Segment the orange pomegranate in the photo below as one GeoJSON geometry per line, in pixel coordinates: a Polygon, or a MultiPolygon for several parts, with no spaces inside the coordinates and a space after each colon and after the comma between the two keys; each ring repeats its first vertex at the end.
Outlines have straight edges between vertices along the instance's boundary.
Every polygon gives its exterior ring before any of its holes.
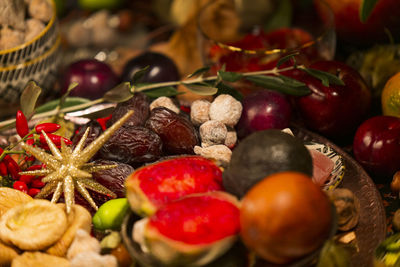
{"type": "Polygon", "coordinates": [[[268,176],[251,188],[243,198],[240,213],[241,232],[240,235],[245,245],[256,252],[260,257],[272,263],[279,264],[287,264],[308,254],[321,247],[328,238],[331,230],[333,221],[331,205],[330,201],[326,194],[321,190],[319,186],[313,183],[309,176],[301,173],[293,172],[280,172],[268,176]]]}

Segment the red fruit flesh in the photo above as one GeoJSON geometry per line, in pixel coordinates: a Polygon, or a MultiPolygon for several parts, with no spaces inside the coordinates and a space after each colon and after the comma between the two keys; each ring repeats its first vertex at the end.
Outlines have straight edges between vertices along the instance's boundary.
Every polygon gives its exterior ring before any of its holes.
{"type": "Polygon", "coordinates": [[[168,160],[142,168],[133,174],[140,182],[140,188],[153,204],[159,206],[163,204],[180,198],[189,194],[221,190],[223,189],[222,184],[222,171],[210,160],[200,157],[192,156],[194,157],[184,157],[168,160]]]}
{"type": "Polygon", "coordinates": [[[236,235],[239,231],[240,227],[239,218],[239,211],[238,207],[230,202],[206,195],[207,196],[195,196],[182,199],[178,201],[167,204],[156,212],[150,219],[149,226],[155,228],[163,235],[171,239],[193,245],[208,244],[222,239],[229,236],[236,235]]]}

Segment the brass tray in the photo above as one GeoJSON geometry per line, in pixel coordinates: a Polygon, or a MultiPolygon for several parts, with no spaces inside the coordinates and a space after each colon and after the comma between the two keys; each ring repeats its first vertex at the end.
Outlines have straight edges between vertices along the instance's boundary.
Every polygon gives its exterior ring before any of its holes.
{"type": "Polygon", "coordinates": [[[305,141],[312,141],[327,144],[339,153],[344,158],[345,172],[342,182],[339,187],[350,189],[360,200],[360,220],[355,230],[357,240],[358,252],[352,253],[352,262],[354,267],[361,266],[366,267],[373,266],[373,258],[375,250],[379,244],[386,238],[386,216],[381,196],[373,181],[361,166],[349,155],[342,149],[325,138],[302,128],[294,127],[292,129],[295,135],[305,141]]]}
{"type": "MultiPolygon", "coordinates": [[[[342,181],[339,187],[348,188],[359,198],[361,207],[360,216],[360,220],[355,230],[357,246],[357,251],[353,251],[352,255],[352,266],[373,267],[373,257],[376,247],[386,238],[386,219],[385,212],[380,194],[372,180],[359,164],[353,158],[340,148],[327,139],[300,127],[292,127],[291,129],[296,136],[305,141],[311,141],[328,145],[343,157],[345,168],[345,173],[342,181]]],[[[122,226],[121,232],[122,238],[130,254],[137,259],[141,266],[146,267],[150,266],[152,267],[159,266],[159,263],[155,263],[153,259],[141,251],[140,246],[131,239],[133,222],[139,218],[131,212],[126,217],[122,226]]],[[[231,255],[226,256],[229,260],[230,264],[226,265],[228,261],[222,261],[216,265],[212,263],[212,266],[224,266],[239,267],[253,265],[248,262],[246,254],[241,247],[234,247],[233,260],[231,255]],[[231,265],[233,261],[235,265],[231,265]]],[[[309,266],[311,261],[312,263],[317,255],[310,255],[290,266],[309,266]]],[[[262,262],[256,261],[255,266],[261,266],[266,267],[262,262]]]]}

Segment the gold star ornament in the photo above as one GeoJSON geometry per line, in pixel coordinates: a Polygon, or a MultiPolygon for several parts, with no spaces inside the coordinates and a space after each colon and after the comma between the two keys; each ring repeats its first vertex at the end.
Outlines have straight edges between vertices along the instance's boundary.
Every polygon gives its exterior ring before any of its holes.
{"type": "Polygon", "coordinates": [[[66,210],[68,214],[74,204],[74,200],[75,188],[96,211],[98,208],[87,189],[115,198],[116,194],[99,183],[92,178],[92,173],[98,171],[115,167],[117,165],[95,165],[92,163],[87,163],[108,140],[125,122],[133,113],[133,111],[129,111],[120,119],[105,131],[94,141],[83,148],[89,132],[90,128],[88,127],[79,142],[73,150],[61,140],[61,150],[59,150],[46,134],[42,131],[52,155],[39,148],[28,145],[25,142],[21,143],[22,148],[46,165],[45,169],[31,171],[21,172],[21,175],[35,175],[44,176],[41,181],[46,184],[34,198],[45,198],[53,193],[51,202],[56,203],[63,192],[66,205],[66,210]]]}

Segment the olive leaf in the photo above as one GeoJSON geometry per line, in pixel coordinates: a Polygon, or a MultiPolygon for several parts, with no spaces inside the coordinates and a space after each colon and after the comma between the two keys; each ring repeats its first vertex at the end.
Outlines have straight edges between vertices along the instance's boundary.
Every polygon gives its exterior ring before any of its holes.
{"type": "Polygon", "coordinates": [[[246,80],[250,81],[257,85],[258,85],[267,89],[278,91],[285,94],[297,96],[301,96],[309,94],[311,92],[309,88],[303,83],[291,78],[282,75],[278,76],[254,75],[256,76],[246,76],[246,80]]]}
{"type": "Polygon", "coordinates": [[[360,7],[359,16],[361,22],[365,23],[371,14],[376,5],[378,1],[379,0],[363,0],[360,7]]]}
{"type": "Polygon", "coordinates": [[[235,98],[236,100],[241,101],[243,98],[243,96],[239,91],[227,84],[222,82],[219,82],[216,87],[218,88],[218,93],[217,91],[216,96],[222,94],[228,94],[235,98]]]}
{"type": "Polygon", "coordinates": [[[212,86],[206,83],[196,83],[192,84],[186,83],[182,83],[187,89],[199,95],[213,95],[217,93],[218,92],[218,88],[212,86]]]}
{"type": "Polygon", "coordinates": [[[129,82],[123,82],[118,85],[104,94],[103,99],[110,102],[115,103],[123,102],[128,100],[133,97],[133,95],[131,91],[131,87],[129,82]]]}
{"type": "Polygon", "coordinates": [[[149,71],[149,67],[151,66],[147,66],[135,72],[132,79],[132,83],[134,84],[138,83],[140,79],[142,79],[145,74],[149,71]]]}
{"type": "Polygon", "coordinates": [[[218,71],[218,76],[223,80],[229,82],[235,82],[243,78],[243,75],[239,73],[234,72],[230,72],[221,70],[218,71]]]}
{"type": "Polygon", "coordinates": [[[296,53],[289,54],[279,59],[276,65],[276,68],[279,68],[281,65],[290,60],[293,60],[295,64],[296,62],[295,56],[299,55],[301,53],[297,52],[294,52],[296,53]]]}
{"type": "Polygon", "coordinates": [[[210,67],[209,66],[205,66],[203,67],[199,69],[198,69],[191,74],[188,75],[187,78],[191,78],[195,76],[199,76],[209,71],[210,69],[210,67]]]}
{"type": "Polygon", "coordinates": [[[263,27],[265,31],[269,31],[284,27],[288,27],[291,25],[292,19],[293,8],[290,0],[281,0],[276,10],[267,22],[263,27]]]}
{"type": "Polygon", "coordinates": [[[23,91],[20,97],[20,100],[21,110],[25,115],[28,119],[32,116],[35,109],[36,103],[38,98],[42,91],[42,90],[34,81],[30,81],[26,86],[23,91]]]}
{"type": "MultiPolygon", "coordinates": [[[[53,110],[59,105],[60,101],[60,99],[57,99],[50,101],[36,108],[35,112],[38,114],[41,113],[53,110]]],[[[75,97],[67,97],[64,102],[63,108],[64,107],[70,107],[79,105],[90,102],[91,101],[85,98],[75,97]]]]}
{"type": "Polygon", "coordinates": [[[181,94],[182,94],[182,92],[178,92],[176,88],[172,86],[165,86],[167,87],[162,87],[145,90],[141,91],[149,97],[151,98],[155,98],[163,96],[168,96],[166,97],[175,96],[181,94]]]}
{"type": "Polygon", "coordinates": [[[329,87],[330,84],[341,85],[345,85],[343,81],[335,75],[332,74],[327,72],[321,71],[316,69],[308,68],[299,68],[304,71],[310,75],[320,80],[321,80],[322,84],[325,86],[329,87]]]}

